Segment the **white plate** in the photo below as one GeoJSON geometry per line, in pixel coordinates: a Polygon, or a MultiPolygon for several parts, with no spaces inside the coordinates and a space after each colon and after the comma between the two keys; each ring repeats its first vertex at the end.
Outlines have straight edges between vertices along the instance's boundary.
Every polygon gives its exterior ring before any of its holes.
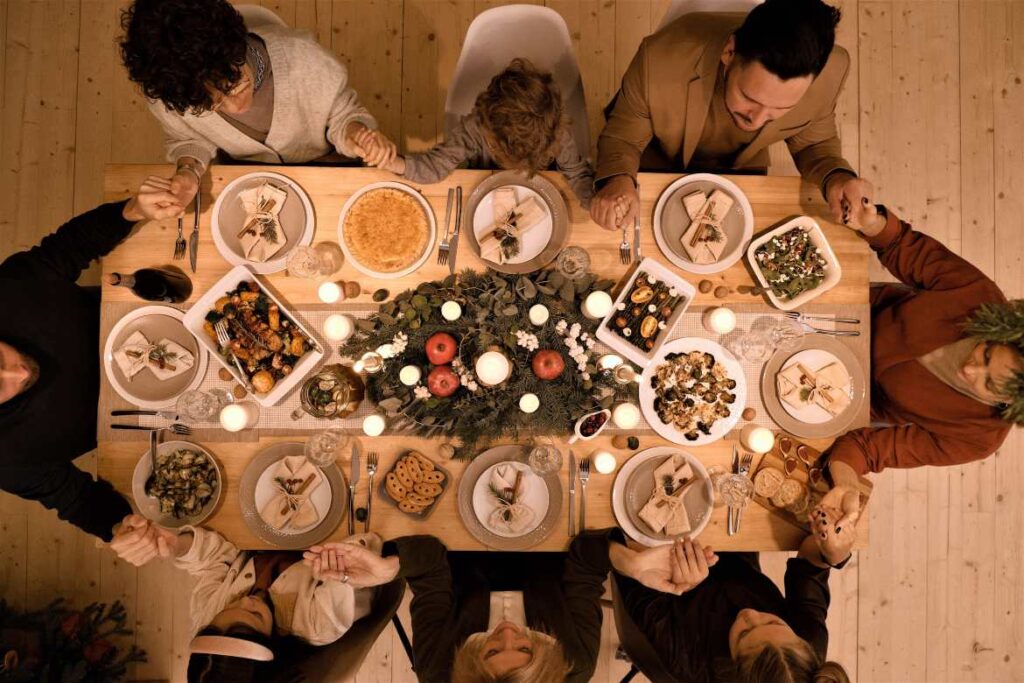
{"type": "MultiPolygon", "coordinates": [[[[839,363],[849,373],[849,369],[833,354],[822,349],[814,348],[801,351],[790,357],[783,365],[779,372],[784,371],[797,363],[802,363],[808,370],[816,371],[832,363],[839,363]]],[[[810,403],[799,409],[778,397],[785,411],[798,421],[808,424],[822,424],[838,418],[814,403],[810,403]]],[[[851,403],[845,410],[849,410],[852,405],[852,390],[847,392],[851,399],[851,403]]],[[[776,380],[776,394],[778,385],[776,380]]]]}
{"type": "MultiPolygon", "coordinates": [[[[202,382],[206,372],[208,361],[207,349],[200,342],[197,346],[192,370],[193,376],[186,386],[162,399],[148,399],[137,396],[131,391],[131,382],[123,382],[121,372],[116,366],[113,357],[115,343],[121,337],[128,326],[133,325],[140,327],[145,324],[144,318],[151,316],[161,316],[178,321],[184,332],[189,332],[183,321],[185,313],[173,307],[156,305],[149,305],[134,309],[120,319],[112,328],[106,339],[102,359],[107,378],[113,388],[124,400],[143,409],[156,410],[174,405],[178,396],[190,390],[196,389],[202,382]]],[[[180,383],[179,376],[164,381],[168,383],[180,383]]],[[[151,338],[151,342],[160,341],[151,338]]]]}
{"type": "Polygon", "coordinates": [[[707,173],[698,173],[685,176],[673,182],[661,193],[655,208],[653,224],[656,241],[661,251],[673,264],[686,271],[697,274],[712,274],[726,270],[740,259],[753,234],[753,212],[748,199],[739,187],[724,177],[707,173]],[[690,220],[680,200],[682,196],[699,190],[709,194],[714,189],[721,189],[736,200],[723,225],[727,240],[727,244],[720,260],[710,264],[695,264],[687,257],[681,246],[674,248],[669,242],[678,239],[690,225],[690,220]],[[673,227],[666,232],[662,224],[663,220],[673,222],[673,227]]]}
{"type": "MultiPolygon", "coordinates": [[[[276,531],[284,535],[304,533],[314,528],[322,522],[325,516],[330,509],[332,498],[332,492],[329,480],[325,476],[310,496],[310,501],[318,513],[317,521],[304,527],[295,527],[290,524],[276,531]]],[[[258,478],[255,489],[255,504],[257,511],[261,511],[265,505],[269,503],[279,491],[273,481],[273,474],[279,462],[279,459],[266,468],[258,478]]]]}
{"type": "MultiPolygon", "coordinates": [[[[504,262],[514,264],[524,263],[538,256],[547,246],[551,239],[553,224],[551,213],[546,201],[541,195],[528,187],[517,185],[509,185],[495,189],[512,188],[516,194],[517,205],[533,197],[545,211],[545,218],[525,235],[521,241],[519,255],[504,262]]],[[[493,208],[493,190],[485,195],[477,205],[473,218],[473,230],[478,239],[485,232],[494,225],[493,208]]]]}
{"type": "Polygon", "coordinates": [[[312,343],[314,347],[301,357],[291,373],[276,383],[270,392],[263,395],[253,394],[253,399],[265,407],[272,407],[278,404],[306,378],[323,357],[323,345],[315,335],[311,334],[308,327],[297,317],[296,313],[278,299],[255,275],[247,266],[235,266],[203,294],[184,315],[183,321],[185,326],[205,349],[244,386],[237,369],[231,361],[220,354],[219,350],[203,329],[206,314],[213,308],[215,302],[229,291],[234,289],[243,281],[256,281],[263,291],[312,343]]]}
{"type": "MultiPolygon", "coordinates": [[[[704,481],[708,500],[713,500],[713,493],[709,476],[704,466],[695,456],[673,447],[661,446],[638,452],[627,460],[619,470],[614,481],[612,491],[612,502],[613,512],[619,525],[626,534],[638,542],[648,546],[666,545],[674,541],[670,538],[656,538],[643,533],[632,523],[625,507],[625,487],[630,477],[637,467],[650,459],[661,458],[676,453],[684,455],[696,475],[704,481]]],[[[699,524],[690,531],[690,537],[695,538],[705,529],[711,518],[710,510],[701,520],[699,524]]]]}
{"type": "Polygon", "coordinates": [[[662,437],[678,444],[694,447],[712,443],[724,437],[736,424],[745,406],[747,393],[746,380],[742,367],[732,354],[716,342],[701,338],[681,338],[664,345],[656,356],[645,368],[640,379],[639,395],[640,405],[645,418],[652,428],[662,437]],[[725,364],[729,378],[737,382],[734,392],[737,400],[730,406],[730,416],[716,421],[707,435],[701,433],[696,441],[688,441],[682,432],[660,420],[654,408],[655,391],[651,386],[651,378],[669,353],[686,353],[692,351],[710,352],[715,358],[717,363],[725,364]]]}
{"type": "MultiPolygon", "coordinates": [[[[286,176],[276,173],[260,171],[244,175],[230,182],[217,197],[211,217],[211,229],[215,246],[224,259],[233,265],[247,265],[254,273],[267,274],[279,272],[285,269],[288,256],[294,247],[300,245],[310,245],[313,240],[315,224],[315,215],[311,201],[305,190],[294,181],[286,176]],[[304,215],[303,226],[282,225],[288,241],[273,258],[265,262],[252,261],[244,257],[238,250],[238,239],[233,233],[225,237],[221,220],[221,212],[230,208],[230,213],[242,215],[241,208],[224,206],[225,201],[238,202],[238,193],[260,183],[265,179],[275,180],[278,185],[287,185],[289,202],[300,201],[304,215]]],[[[282,213],[287,211],[290,216],[295,209],[286,202],[282,213]]]]}
{"type": "Polygon", "coordinates": [[[807,216],[800,216],[760,235],[751,242],[747,250],[747,259],[760,285],[766,289],[765,294],[771,303],[780,310],[795,310],[836,286],[841,280],[842,270],[839,262],[820,226],[814,219],[807,216]],[[783,302],[772,291],[757,262],[756,252],[759,247],[777,235],[787,232],[794,227],[801,227],[809,232],[810,238],[826,261],[826,276],[816,288],[804,292],[791,300],[783,302]]]}
{"type": "Polygon", "coordinates": [[[147,495],[145,489],[146,482],[152,473],[152,469],[148,445],[142,454],[133,472],[132,485],[132,492],[135,505],[140,514],[166,528],[179,528],[186,525],[199,525],[211,515],[217,507],[223,491],[225,480],[222,468],[210,451],[196,443],[183,441],[168,441],[158,445],[158,456],[163,455],[175,450],[188,449],[205,454],[214,464],[217,475],[217,485],[212,498],[196,516],[177,518],[170,514],[162,513],[156,499],[147,495]]]}
{"type": "Polygon", "coordinates": [[[533,472],[526,464],[513,461],[504,461],[487,468],[476,481],[473,491],[473,506],[475,514],[485,528],[496,535],[506,538],[513,538],[529,534],[541,524],[547,514],[549,502],[549,494],[545,482],[533,472]],[[521,485],[525,494],[521,502],[534,511],[534,517],[530,525],[517,533],[491,527],[488,523],[489,516],[496,507],[495,499],[488,487],[493,470],[502,465],[511,465],[523,474],[521,485]]]}
{"type": "Polygon", "coordinates": [[[385,279],[396,279],[412,273],[421,267],[430,255],[436,240],[436,222],[432,208],[423,195],[408,185],[392,181],[384,181],[366,185],[350,196],[343,206],[337,224],[338,241],[347,262],[351,263],[357,270],[374,278],[385,279]],[[427,219],[429,235],[423,252],[414,263],[402,270],[388,273],[382,273],[374,270],[362,264],[352,255],[347,246],[344,236],[344,226],[348,211],[362,195],[372,191],[385,188],[397,190],[405,193],[414,198],[420,205],[427,219]]]}

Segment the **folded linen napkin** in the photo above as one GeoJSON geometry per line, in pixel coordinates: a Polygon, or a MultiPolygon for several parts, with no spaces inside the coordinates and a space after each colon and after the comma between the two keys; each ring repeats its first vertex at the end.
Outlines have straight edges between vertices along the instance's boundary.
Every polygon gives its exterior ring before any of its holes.
{"type": "Polygon", "coordinates": [[[673,454],[653,471],[653,487],[651,497],[640,511],[639,516],[653,531],[673,536],[685,534],[691,530],[689,515],[683,500],[686,490],[695,480],[691,467],[685,457],[679,454],[673,454]]]}
{"type": "Polygon", "coordinates": [[[840,363],[833,362],[815,372],[800,363],[795,363],[776,375],[779,398],[798,410],[810,404],[816,404],[834,417],[840,414],[851,404],[850,393],[851,378],[845,367],[840,363]]]}
{"type": "Polygon", "coordinates": [[[147,366],[159,380],[165,381],[185,372],[192,368],[194,361],[193,355],[179,344],[167,338],[163,338],[149,348],[147,366]]]}
{"type": "Polygon", "coordinates": [[[524,533],[534,520],[535,512],[521,501],[530,480],[525,471],[521,477],[520,471],[514,464],[507,463],[496,466],[492,471],[488,485],[495,500],[495,507],[488,516],[487,525],[493,530],[516,534],[524,533]],[[509,497],[508,490],[512,492],[509,497]]]}
{"type": "Polygon", "coordinates": [[[114,361],[127,379],[131,380],[146,367],[146,361],[151,343],[140,331],[134,331],[113,354],[114,361]]]}
{"type": "Polygon", "coordinates": [[[546,215],[545,209],[533,195],[521,203],[515,203],[515,190],[511,188],[501,188],[494,191],[492,198],[492,206],[494,210],[494,223],[483,231],[478,237],[482,259],[501,264],[516,256],[521,251],[521,242],[524,235],[543,221],[546,215]]]}
{"type": "Polygon", "coordinates": [[[715,263],[720,259],[728,241],[722,228],[725,218],[735,201],[727,194],[720,190],[714,190],[681,237],[682,246],[693,262],[697,264],[708,264],[715,263]]]}
{"type": "Polygon", "coordinates": [[[276,464],[273,479],[276,490],[275,495],[260,511],[260,515],[267,524],[276,529],[283,529],[290,526],[294,530],[305,529],[319,522],[320,516],[310,499],[311,494],[322,482],[323,474],[302,455],[284,457],[276,464]]]}
{"type": "Polygon", "coordinates": [[[246,215],[243,225],[243,230],[238,235],[243,252],[248,260],[256,262],[265,262],[271,258],[285,246],[287,240],[279,221],[279,214],[288,196],[287,191],[267,183],[239,192],[238,197],[241,202],[246,215]]]}

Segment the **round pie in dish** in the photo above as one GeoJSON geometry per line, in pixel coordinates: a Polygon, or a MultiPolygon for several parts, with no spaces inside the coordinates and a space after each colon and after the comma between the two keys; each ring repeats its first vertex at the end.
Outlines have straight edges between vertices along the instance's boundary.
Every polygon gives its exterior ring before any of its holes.
{"type": "Polygon", "coordinates": [[[356,263],[375,273],[392,274],[406,270],[415,265],[429,248],[432,230],[422,204],[406,191],[390,188],[380,188],[368,191],[357,197],[344,214],[342,230],[345,248],[356,263]]]}

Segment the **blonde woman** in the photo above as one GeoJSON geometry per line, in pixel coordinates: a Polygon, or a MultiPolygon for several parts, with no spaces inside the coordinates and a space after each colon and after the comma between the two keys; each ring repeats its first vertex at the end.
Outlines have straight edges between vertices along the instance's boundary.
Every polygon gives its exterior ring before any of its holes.
{"type": "Polygon", "coordinates": [[[378,586],[402,575],[414,593],[411,607],[415,669],[420,683],[561,683],[583,683],[592,679],[600,646],[603,583],[612,567],[655,590],[673,590],[667,560],[661,561],[662,567],[654,566],[648,553],[634,553],[618,543],[609,543],[605,534],[586,534],[576,538],[567,553],[448,552],[438,539],[428,536],[403,537],[384,544],[383,557],[357,547],[332,544],[310,548],[305,560],[325,577],[347,577],[352,586],[378,586]],[[337,566],[333,572],[322,570],[329,561],[323,554],[334,552],[337,566]]]}

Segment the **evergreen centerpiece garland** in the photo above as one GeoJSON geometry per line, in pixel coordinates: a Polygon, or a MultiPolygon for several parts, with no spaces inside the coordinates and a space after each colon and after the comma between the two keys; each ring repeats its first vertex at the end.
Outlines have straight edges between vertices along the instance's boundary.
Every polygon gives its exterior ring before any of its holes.
{"type": "Polygon", "coordinates": [[[467,271],[440,281],[426,282],[395,297],[367,320],[356,320],[356,332],[341,349],[341,354],[354,358],[388,344],[396,354],[385,361],[383,370],[366,378],[368,397],[391,417],[391,428],[430,437],[445,436],[456,442],[458,457],[473,457],[479,449],[497,438],[530,435],[565,435],[572,432],[575,421],[584,414],[624,400],[637,400],[637,384],[619,385],[608,372],[599,372],[593,348],[598,321],[587,319],[580,311],[580,303],[591,291],[612,289],[613,280],[599,280],[591,272],[574,281],[549,270],[522,275],[467,271]],[[461,387],[447,399],[429,394],[425,382],[431,368],[425,350],[426,340],[436,332],[447,332],[456,338],[460,347],[452,368],[460,375],[461,387]],[[473,370],[475,361],[483,352],[497,347],[514,366],[510,378],[492,388],[476,381],[473,370]],[[530,364],[536,351],[552,348],[562,356],[566,367],[557,379],[545,382],[534,375],[530,364]],[[402,384],[398,374],[405,365],[415,365],[423,371],[420,383],[412,387],[402,384]],[[531,325],[527,311],[537,303],[548,307],[551,316],[542,326],[531,325]],[[537,394],[541,408],[530,415],[519,410],[519,399],[526,393],[537,394]],[[456,301],[462,308],[462,317],[450,322],[441,316],[441,306],[447,301],[456,301]]]}

